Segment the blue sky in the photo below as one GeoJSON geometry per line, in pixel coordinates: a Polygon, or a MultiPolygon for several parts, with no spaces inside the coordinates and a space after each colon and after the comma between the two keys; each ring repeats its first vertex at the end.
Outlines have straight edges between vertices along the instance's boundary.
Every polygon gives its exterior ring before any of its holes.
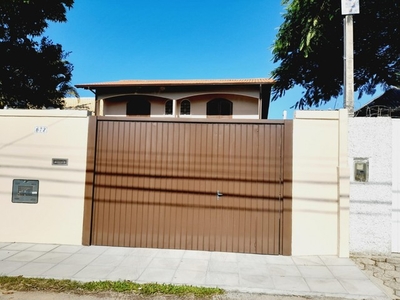
{"type": "MultiPolygon", "coordinates": [[[[65,51],[70,53],[68,59],[74,66],[72,84],[90,83],[128,79],[213,79],[270,77],[273,68],[271,48],[278,29],[283,20],[282,15],[284,8],[279,0],[236,0],[232,1],[220,0],[120,0],[116,1],[106,0],[89,1],[75,0],[74,6],[67,14],[68,22],[51,24],[45,34],[56,43],[62,44],[65,51]]],[[[293,118],[293,109],[289,109],[301,96],[301,89],[297,88],[271,104],[269,119],[281,119],[283,110],[288,111],[288,118],[293,118]]],[[[335,109],[343,107],[343,98],[338,98],[323,106],[324,109],[335,109]]],[[[93,93],[79,88],[80,97],[92,97],[93,93]]],[[[356,109],[366,102],[355,99],[356,109]]]]}

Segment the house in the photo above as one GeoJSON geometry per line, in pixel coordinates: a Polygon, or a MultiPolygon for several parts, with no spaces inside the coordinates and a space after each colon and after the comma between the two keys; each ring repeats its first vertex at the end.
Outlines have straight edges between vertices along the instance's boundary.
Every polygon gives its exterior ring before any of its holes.
{"type": "Polygon", "coordinates": [[[354,112],[356,117],[372,117],[389,116],[395,118],[400,118],[400,88],[392,86],[380,96],[372,100],[354,112]]]}
{"type": "Polygon", "coordinates": [[[196,80],[124,80],[113,82],[79,84],[75,87],[90,90],[95,94],[96,103],[95,115],[102,116],[133,116],[191,118],[211,118],[256,119],[268,119],[268,114],[271,88],[275,80],[264,78],[254,78],[252,79],[218,79],[196,80]]]}

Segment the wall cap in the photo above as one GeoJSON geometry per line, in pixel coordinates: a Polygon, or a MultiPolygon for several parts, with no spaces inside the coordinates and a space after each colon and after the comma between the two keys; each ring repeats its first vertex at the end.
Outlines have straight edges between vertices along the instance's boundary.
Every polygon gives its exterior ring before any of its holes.
{"type": "Polygon", "coordinates": [[[340,110],[331,110],[325,111],[319,110],[321,111],[315,110],[297,110],[294,115],[294,119],[313,119],[317,120],[326,119],[336,119],[334,120],[339,119],[339,114],[340,110]]]}
{"type": "Polygon", "coordinates": [[[62,117],[85,118],[89,116],[90,114],[87,110],[71,110],[49,109],[0,109],[0,117],[62,117]]]}

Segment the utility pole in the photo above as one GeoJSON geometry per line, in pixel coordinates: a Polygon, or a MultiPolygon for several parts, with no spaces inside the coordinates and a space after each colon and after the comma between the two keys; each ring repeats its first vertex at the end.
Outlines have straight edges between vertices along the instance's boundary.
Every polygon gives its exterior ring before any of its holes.
{"type": "Polygon", "coordinates": [[[344,22],[344,108],[346,108],[350,117],[354,117],[354,58],[353,35],[353,14],[359,14],[359,0],[342,0],[342,5],[341,7],[342,11],[342,15],[345,15],[344,22]]]}

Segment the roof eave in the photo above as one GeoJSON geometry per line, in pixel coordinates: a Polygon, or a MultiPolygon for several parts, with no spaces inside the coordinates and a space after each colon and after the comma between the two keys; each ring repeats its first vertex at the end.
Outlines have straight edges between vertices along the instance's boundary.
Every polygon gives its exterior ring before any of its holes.
{"type": "Polygon", "coordinates": [[[265,84],[272,85],[276,82],[272,79],[268,79],[266,78],[264,79],[224,80],[186,80],[188,81],[183,80],[171,81],[173,80],[159,81],[153,81],[147,80],[139,81],[128,81],[130,80],[123,81],[98,83],[80,84],[75,85],[75,87],[80,88],[88,89],[105,88],[132,87],[145,86],[204,86],[211,85],[209,86],[222,85],[230,86],[241,85],[256,85],[265,84]]]}

